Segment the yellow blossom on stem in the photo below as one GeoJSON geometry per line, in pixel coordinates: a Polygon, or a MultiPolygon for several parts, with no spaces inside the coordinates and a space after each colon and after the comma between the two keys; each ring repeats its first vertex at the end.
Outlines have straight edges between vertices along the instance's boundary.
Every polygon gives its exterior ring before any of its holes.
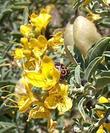
{"type": "Polygon", "coordinates": [[[46,50],[47,48],[47,41],[45,37],[41,35],[37,38],[38,39],[32,38],[30,41],[30,45],[33,46],[33,50],[32,50],[36,58],[38,58],[42,56],[46,50]]]}
{"type": "Polygon", "coordinates": [[[33,28],[32,25],[28,24],[24,25],[21,25],[20,27],[20,31],[22,35],[26,37],[33,36],[32,29],[33,28]]]}
{"type": "Polygon", "coordinates": [[[14,52],[14,57],[16,60],[20,60],[20,59],[24,58],[23,49],[21,48],[16,48],[16,50],[14,52]]]}
{"type": "Polygon", "coordinates": [[[62,114],[71,109],[72,105],[72,101],[68,96],[68,85],[62,84],[58,84],[51,90],[50,91],[49,96],[46,98],[44,102],[46,107],[50,109],[56,109],[57,108],[60,113],[61,114],[62,114]]]}
{"type": "Polygon", "coordinates": [[[29,59],[33,57],[34,58],[37,60],[44,54],[47,48],[47,41],[45,37],[41,35],[36,39],[37,38],[30,38],[29,40],[26,38],[22,38],[21,40],[22,44],[22,48],[17,48],[14,53],[15,60],[16,59],[18,59],[19,60],[23,58],[27,58],[29,62],[29,59]]]}
{"type": "Polygon", "coordinates": [[[30,20],[32,24],[36,27],[37,30],[41,32],[42,29],[46,29],[47,26],[50,21],[51,17],[51,15],[47,13],[46,9],[42,9],[39,15],[38,15],[34,13],[32,13],[31,17],[30,15],[30,20]]]}
{"type": "Polygon", "coordinates": [[[16,60],[21,60],[19,61],[22,65],[23,71],[22,77],[18,82],[15,88],[16,99],[19,110],[22,113],[28,112],[29,113],[28,118],[28,120],[32,119],[44,118],[48,119],[48,126],[49,132],[53,132],[56,126],[56,121],[53,121],[51,117],[53,109],[57,108],[60,114],[62,114],[67,111],[71,109],[72,105],[72,101],[68,96],[68,85],[62,84],[60,84],[60,72],[56,67],[53,60],[48,56],[46,54],[51,52],[50,48],[55,48],[60,45],[64,45],[64,41],[62,32],[59,32],[54,35],[51,39],[47,40],[45,36],[45,31],[48,24],[50,22],[51,16],[49,13],[51,9],[42,9],[39,15],[34,13],[30,16],[30,23],[22,25],[21,24],[20,31],[23,36],[20,41],[21,43],[21,48],[17,48],[14,53],[14,56],[16,60]],[[41,92],[40,95],[37,94],[32,91],[33,87],[41,88],[41,92]]]}
{"type": "MultiPolygon", "coordinates": [[[[26,38],[22,38],[21,41],[23,44],[24,45],[22,45],[25,50],[23,51],[29,50],[27,51],[31,51],[29,52],[34,54],[36,58],[38,58],[43,55],[47,48],[47,42],[46,38],[42,35],[40,35],[37,39],[35,38],[30,38],[28,41],[26,38]]],[[[32,55],[31,56],[32,58],[32,55]]]]}
{"type": "Polygon", "coordinates": [[[34,86],[39,87],[40,87],[45,90],[49,90],[50,89],[54,86],[55,86],[56,82],[57,84],[60,78],[60,72],[56,69],[54,64],[51,58],[47,56],[44,56],[44,57],[41,62],[41,68],[39,72],[35,71],[26,71],[24,75],[25,75],[25,76],[29,82],[30,83],[34,86]]]}
{"type": "Polygon", "coordinates": [[[64,43],[64,39],[62,37],[62,32],[57,32],[53,37],[48,40],[48,47],[50,47],[54,48],[56,46],[63,45],[64,43]]]}

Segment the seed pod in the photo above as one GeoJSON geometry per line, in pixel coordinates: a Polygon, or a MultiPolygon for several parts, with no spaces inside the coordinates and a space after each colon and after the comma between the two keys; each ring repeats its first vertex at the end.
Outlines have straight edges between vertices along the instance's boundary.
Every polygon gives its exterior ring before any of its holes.
{"type": "Polygon", "coordinates": [[[105,4],[108,6],[110,5],[110,0],[102,0],[104,3],[105,4]]]}
{"type": "Polygon", "coordinates": [[[65,50],[67,55],[72,63],[76,64],[76,61],[74,59],[74,46],[75,44],[73,36],[73,23],[68,22],[68,24],[66,26],[64,34],[64,40],[65,50]]]}
{"type": "Polygon", "coordinates": [[[71,48],[74,49],[74,44],[73,31],[73,24],[72,24],[69,22],[66,26],[64,34],[64,43],[67,48],[71,48]]]}
{"type": "Polygon", "coordinates": [[[92,46],[95,42],[101,38],[101,36],[97,31],[96,27],[94,23],[90,21],[86,18],[82,16],[78,16],[74,22],[73,27],[74,31],[73,29],[73,33],[74,37],[75,45],[80,51],[83,56],[86,57],[86,55],[88,51],[92,46]]]}

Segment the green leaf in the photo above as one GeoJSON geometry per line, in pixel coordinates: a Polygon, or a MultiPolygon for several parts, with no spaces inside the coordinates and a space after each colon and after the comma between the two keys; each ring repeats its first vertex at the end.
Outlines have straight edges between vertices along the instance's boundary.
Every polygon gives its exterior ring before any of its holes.
{"type": "Polygon", "coordinates": [[[2,87],[8,85],[12,85],[12,86],[16,85],[16,81],[6,80],[2,80],[4,81],[0,81],[0,87],[2,87]]]}
{"type": "Polygon", "coordinates": [[[86,99],[87,98],[81,97],[83,98],[79,101],[78,105],[78,109],[80,113],[84,120],[86,120],[86,114],[84,110],[84,103],[86,99]]]}
{"type": "Polygon", "coordinates": [[[82,85],[81,84],[80,71],[80,65],[78,65],[75,69],[75,80],[78,85],[82,85]]]}
{"type": "Polygon", "coordinates": [[[23,23],[26,24],[28,23],[29,11],[27,7],[24,9],[23,16],[24,16],[23,19],[23,23]]]}
{"type": "Polygon", "coordinates": [[[90,62],[87,68],[86,67],[84,74],[85,72],[84,79],[88,81],[93,73],[94,73],[99,64],[103,59],[103,57],[96,57],[95,59],[90,62]]]}
{"type": "Polygon", "coordinates": [[[108,71],[102,71],[100,75],[102,76],[100,77],[106,76],[110,76],[110,70],[108,71]]]}
{"type": "Polygon", "coordinates": [[[105,28],[110,28],[110,18],[103,18],[100,22],[99,24],[102,26],[107,27],[105,28]]]}
{"type": "Polygon", "coordinates": [[[0,133],[4,133],[9,132],[13,129],[16,129],[16,125],[14,123],[6,122],[0,122],[0,133]]]}
{"type": "Polygon", "coordinates": [[[110,37],[105,37],[103,38],[96,43],[93,48],[90,49],[87,55],[87,60],[86,61],[87,65],[95,58],[101,56],[105,50],[106,50],[109,45],[110,48],[110,37]]]}
{"type": "Polygon", "coordinates": [[[110,57],[110,51],[105,51],[103,54],[103,56],[110,57]]]}
{"type": "Polygon", "coordinates": [[[105,111],[109,109],[110,111],[110,103],[103,103],[99,104],[96,104],[95,107],[96,110],[105,111]]]}
{"type": "Polygon", "coordinates": [[[109,84],[110,84],[110,76],[105,76],[98,78],[96,81],[95,86],[96,88],[100,88],[100,89],[104,87],[109,84]]]}

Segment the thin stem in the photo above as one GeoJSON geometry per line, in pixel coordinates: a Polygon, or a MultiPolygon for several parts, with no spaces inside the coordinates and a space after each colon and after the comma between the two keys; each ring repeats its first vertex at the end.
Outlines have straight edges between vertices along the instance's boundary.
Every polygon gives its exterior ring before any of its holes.
{"type": "Polygon", "coordinates": [[[69,51],[67,47],[65,45],[65,50],[68,57],[70,59],[71,63],[78,65],[77,61],[75,59],[69,51]]]}

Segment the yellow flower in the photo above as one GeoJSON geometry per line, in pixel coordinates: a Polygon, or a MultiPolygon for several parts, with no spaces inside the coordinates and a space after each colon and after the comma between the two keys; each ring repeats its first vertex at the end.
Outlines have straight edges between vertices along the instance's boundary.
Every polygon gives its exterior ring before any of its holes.
{"type": "Polygon", "coordinates": [[[45,89],[48,90],[54,86],[55,86],[56,82],[57,84],[60,78],[60,72],[56,69],[54,64],[51,58],[47,56],[45,56],[41,62],[41,68],[39,72],[35,71],[26,71],[25,74],[24,74],[27,79],[28,79],[29,83],[31,83],[33,86],[40,87],[45,90],[45,89]]]}
{"type": "Polygon", "coordinates": [[[28,58],[32,56],[32,52],[31,51],[28,47],[28,39],[26,38],[22,38],[21,41],[23,45],[22,46],[21,44],[22,48],[16,48],[14,52],[14,58],[18,60],[25,58],[28,58]]]}
{"type": "MultiPolygon", "coordinates": [[[[30,38],[29,40],[26,38],[22,38],[21,41],[23,45],[22,47],[24,48],[25,56],[27,54],[28,57],[28,53],[26,53],[26,51],[30,51],[30,53],[33,53],[36,58],[40,58],[40,56],[42,56],[46,50],[47,48],[47,41],[45,37],[41,35],[36,39],[37,38],[30,38]]],[[[30,55],[31,57],[33,56],[31,55],[30,55]]]]}
{"type": "MultiPolygon", "coordinates": [[[[24,57],[27,58],[27,59],[30,63],[30,59],[35,58],[35,60],[38,60],[45,52],[47,48],[47,41],[45,37],[41,35],[36,39],[37,38],[30,38],[29,40],[26,38],[25,37],[21,38],[22,48],[17,48],[14,53],[14,55],[15,59],[19,59],[17,60],[24,58],[24,57]]],[[[32,64],[32,59],[31,61],[32,64]]]]}
{"type": "Polygon", "coordinates": [[[28,44],[28,38],[24,37],[22,37],[21,40],[20,40],[23,45],[24,48],[27,48],[28,44]]]}
{"type": "Polygon", "coordinates": [[[25,25],[21,25],[20,27],[20,31],[22,35],[26,37],[33,36],[34,34],[32,32],[32,26],[29,24],[25,25]]]}
{"type": "Polygon", "coordinates": [[[14,52],[14,58],[17,60],[24,59],[22,58],[27,58],[31,57],[32,54],[30,50],[22,48],[17,48],[14,52]]]}
{"type": "MultiPolygon", "coordinates": [[[[18,93],[17,94],[18,90],[16,92],[15,90],[16,97],[17,95],[17,99],[18,107],[20,112],[23,113],[30,109],[30,108],[32,104],[32,103],[36,102],[37,104],[38,100],[37,97],[36,99],[32,92],[31,87],[32,86],[28,85],[26,79],[25,80],[22,76],[22,80],[21,78],[19,82],[20,88],[22,85],[23,88],[19,90],[20,92],[22,90],[23,93],[18,93]]],[[[19,88],[18,85],[17,87],[19,88]]]]}
{"type": "Polygon", "coordinates": [[[104,133],[105,132],[102,125],[101,125],[97,131],[96,133],[104,133]]]}
{"type": "Polygon", "coordinates": [[[38,71],[39,69],[40,61],[39,57],[38,59],[36,58],[31,57],[33,58],[31,58],[30,56],[30,59],[26,61],[23,65],[23,69],[26,70],[34,70],[38,71]]]}
{"type": "Polygon", "coordinates": [[[46,10],[47,9],[42,9],[39,15],[38,15],[34,13],[32,14],[30,18],[31,22],[37,29],[37,30],[41,32],[41,30],[46,28],[46,27],[50,21],[51,17],[52,16],[48,14],[46,10]]]}
{"type": "Polygon", "coordinates": [[[14,58],[18,60],[24,58],[23,49],[21,48],[16,48],[16,50],[14,52],[14,58]]]}
{"type": "MultiPolygon", "coordinates": [[[[100,104],[107,103],[109,102],[108,99],[103,96],[101,96],[98,100],[99,105],[100,104]]],[[[104,118],[105,112],[104,110],[96,110],[96,114],[97,114],[99,118],[104,118]]]]}
{"type": "Polygon", "coordinates": [[[110,131],[110,123],[103,123],[98,129],[96,133],[105,133],[105,129],[104,131],[105,128],[109,133],[110,131]]]}
{"type": "Polygon", "coordinates": [[[72,105],[72,101],[68,96],[68,85],[61,84],[57,84],[52,90],[50,90],[49,96],[46,98],[44,102],[46,107],[50,109],[55,109],[56,107],[59,111],[61,115],[62,114],[67,111],[71,109],[72,105]]]}
{"type": "Polygon", "coordinates": [[[98,103],[103,104],[104,103],[108,103],[109,102],[108,99],[103,96],[102,96],[98,99],[98,103]]]}
{"type": "MultiPolygon", "coordinates": [[[[110,123],[102,123],[102,124],[97,131],[97,133],[104,133],[104,128],[108,130],[110,133],[110,123]]],[[[98,103],[102,104],[105,103],[109,103],[109,100],[103,96],[102,96],[98,99],[98,103]]],[[[106,113],[106,111],[97,110],[96,113],[97,114],[99,118],[103,119],[106,113]]]]}
{"type": "Polygon", "coordinates": [[[51,112],[49,110],[42,106],[38,107],[34,107],[34,108],[30,110],[28,120],[30,120],[32,118],[36,119],[39,118],[49,118],[51,114],[51,112]]]}
{"type": "Polygon", "coordinates": [[[25,95],[23,95],[19,96],[19,98],[17,102],[18,102],[18,107],[20,112],[23,113],[30,109],[31,105],[32,105],[32,101],[30,99],[27,94],[25,95]]]}
{"type": "Polygon", "coordinates": [[[54,47],[59,45],[63,45],[64,43],[64,39],[62,37],[62,32],[57,32],[52,38],[48,40],[48,46],[50,47],[54,47]]]}
{"type": "Polygon", "coordinates": [[[34,49],[32,50],[36,58],[38,58],[43,55],[47,48],[47,41],[45,37],[41,35],[36,39],[34,38],[30,39],[30,46],[34,49]]]}

